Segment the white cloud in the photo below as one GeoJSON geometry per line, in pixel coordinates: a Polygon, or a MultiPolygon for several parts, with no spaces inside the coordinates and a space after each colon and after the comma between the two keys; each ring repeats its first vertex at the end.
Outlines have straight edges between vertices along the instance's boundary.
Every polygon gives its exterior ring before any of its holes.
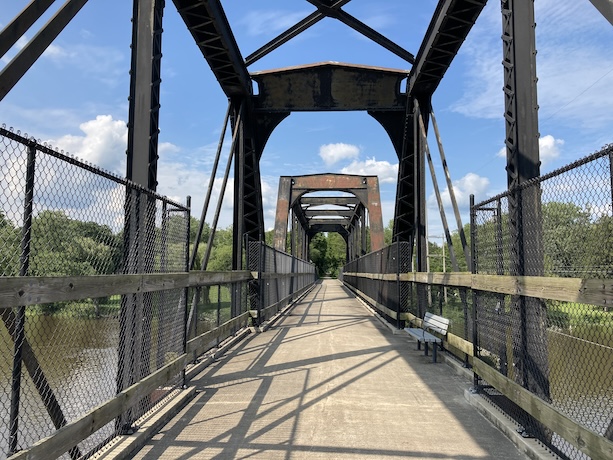
{"type": "Polygon", "coordinates": [[[181,151],[180,147],[168,142],[162,142],[158,144],[158,152],[160,156],[162,155],[179,153],[181,151]]]}
{"type": "MultiPolygon", "coordinates": [[[[480,176],[474,173],[469,173],[460,179],[453,182],[453,189],[460,213],[463,226],[469,221],[470,194],[474,195],[476,203],[483,200],[490,194],[489,188],[491,183],[488,178],[480,176]]],[[[443,229],[436,197],[434,192],[427,198],[428,228],[428,233],[430,238],[436,238],[443,234],[443,229]]],[[[441,192],[441,197],[443,204],[447,222],[452,232],[457,228],[448,187],[441,192]]]]}
{"type": "Polygon", "coordinates": [[[546,136],[539,138],[539,143],[540,159],[543,166],[559,157],[560,153],[560,147],[564,144],[564,140],[560,139],[556,139],[551,135],[546,135],[546,136]]]}
{"type": "Polygon", "coordinates": [[[85,136],[66,135],[56,140],[49,141],[55,146],[85,161],[123,176],[125,172],[125,154],[127,143],[127,130],[125,121],[115,120],[109,115],[99,115],[94,119],[78,125],[85,136]]]}
{"type": "MultiPolygon", "coordinates": [[[[539,148],[541,164],[545,165],[551,162],[560,156],[560,148],[566,142],[562,139],[556,139],[551,135],[547,135],[539,138],[539,148]]],[[[505,146],[498,151],[497,156],[501,158],[506,158],[507,151],[505,146]]]]}
{"type": "Polygon", "coordinates": [[[342,160],[357,158],[360,152],[359,147],[354,145],[342,143],[336,143],[332,144],[325,144],[319,147],[319,155],[327,166],[332,165],[342,160]]]}
{"type": "Polygon", "coordinates": [[[309,12],[300,11],[294,12],[279,10],[262,10],[258,11],[251,11],[238,23],[246,28],[248,35],[252,36],[265,35],[272,35],[276,33],[284,31],[293,26],[309,14],[309,12]]]}
{"type": "MultiPolygon", "coordinates": [[[[490,182],[488,178],[480,176],[474,173],[468,173],[465,176],[458,180],[453,182],[453,186],[454,194],[459,206],[464,207],[468,206],[470,202],[470,195],[473,194],[477,202],[481,199],[485,198],[490,182]]],[[[441,193],[442,200],[445,207],[451,207],[451,201],[448,186],[441,193]]],[[[430,204],[434,204],[436,207],[436,200],[433,193],[428,200],[430,204]]]]}
{"type": "Polygon", "coordinates": [[[341,174],[372,175],[378,176],[380,183],[394,183],[397,181],[398,169],[398,164],[392,164],[387,161],[378,161],[374,158],[370,158],[363,161],[354,161],[349,165],[341,169],[341,174]]]}

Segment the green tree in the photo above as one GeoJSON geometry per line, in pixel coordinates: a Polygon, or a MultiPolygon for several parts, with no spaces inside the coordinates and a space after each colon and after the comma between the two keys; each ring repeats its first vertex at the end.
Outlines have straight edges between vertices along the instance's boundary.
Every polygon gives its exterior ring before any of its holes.
{"type": "Polygon", "coordinates": [[[226,271],[232,269],[232,256],[233,234],[232,225],[225,229],[220,229],[215,232],[211,254],[207,268],[207,270],[216,271],[226,271]]]}
{"type": "Polygon", "coordinates": [[[550,202],[542,204],[543,240],[545,259],[545,264],[547,271],[558,276],[567,277],[572,277],[584,271],[588,264],[587,262],[593,249],[589,247],[591,243],[589,238],[591,227],[589,213],[573,203],[550,202]]]}
{"type": "Polygon", "coordinates": [[[327,240],[326,236],[322,233],[317,233],[311,240],[309,248],[310,259],[316,267],[318,276],[325,276],[327,269],[327,262],[326,258],[327,252],[327,240]]]}
{"type": "Polygon", "coordinates": [[[393,230],[393,226],[394,222],[392,218],[388,223],[388,224],[384,229],[384,244],[387,246],[392,244],[393,230]]]}
{"type": "Polygon", "coordinates": [[[30,262],[30,274],[34,276],[72,276],[116,273],[121,257],[121,240],[119,235],[114,235],[109,227],[92,222],[81,222],[70,218],[60,211],[43,211],[33,219],[30,262]]]}
{"type": "Polygon", "coordinates": [[[15,228],[10,220],[6,218],[4,212],[0,210],[0,276],[15,276],[19,274],[21,245],[21,233],[20,229],[15,228]]]}
{"type": "Polygon", "coordinates": [[[337,277],[340,270],[346,262],[346,244],[342,236],[337,233],[328,233],[327,238],[327,252],[326,256],[327,262],[327,271],[330,276],[337,277]]]}

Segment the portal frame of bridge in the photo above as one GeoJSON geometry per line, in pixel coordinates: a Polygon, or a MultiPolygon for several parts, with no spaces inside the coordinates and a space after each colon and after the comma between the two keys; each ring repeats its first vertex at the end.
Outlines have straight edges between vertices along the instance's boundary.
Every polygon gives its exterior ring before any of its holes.
{"type": "Polygon", "coordinates": [[[280,176],[274,232],[274,248],[285,252],[286,246],[288,222],[291,222],[293,233],[290,243],[291,253],[299,257],[308,258],[308,249],[310,241],[315,234],[322,232],[331,232],[340,233],[347,245],[347,260],[352,260],[366,253],[367,245],[366,214],[368,210],[371,250],[378,250],[384,247],[384,232],[378,180],[377,176],[366,176],[335,174],[328,173],[302,176],[280,176]],[[323,191],[351,193],[354,197],[342,196],[304,196],[308,194],[323,191]],[[308,209],[312,206],[323,206],[335,206],[335,209],[308,209]]]}

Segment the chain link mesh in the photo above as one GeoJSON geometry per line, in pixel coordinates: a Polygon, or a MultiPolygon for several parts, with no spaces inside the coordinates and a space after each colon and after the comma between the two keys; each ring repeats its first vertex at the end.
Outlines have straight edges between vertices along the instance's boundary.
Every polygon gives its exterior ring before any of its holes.
{"type": "Polygon", "coordinates": [[[303,290],[314,283],[316,279],[316,268],[314,264],[273,248],[260,241],[248,241],[247,248],[247,265],[251,271],[258,271],[258,279],[249,282],[249,304],[251,309],[257,312],[257,323],[260,324],[269,319],[290,303],[296,295],[300,294],[303,290]]]}
{"type": "Polygon", "coordinates": [[[347,263],[343,270],[343,281],[370,298],[374,308],[390,322],[396,323],[398,327],[404,327],[400,318],[400,313],[411,311],[414,305],[411,301],[411,283],[399,281],[398,274],[410,272],[411,264],[411,248],[409,242],[396,242],[377,251],[372,252],[347,263]],[[352,276],[351,273],[366,273],[392,275],[386,279],[371,278],[352,276]],[[395,313],[395,318],[391,317],[389,310],[395,313]]]}
{"type": "MultiPolygon", "coordinates": [[[[475,270],[480,274],[544,276],[555,278],[582,278],[611,279],[613,268],[612,158],[613,146],[607,146],[599,152],[559,170],[531,181],[519,188],[474,206],[473,234],[475,245],[475,270]]],[[[479,356],[498,371],[531,391],[580,424],[613,440],[613,311],[610,307],[519,296],[511,296],[479,291],[476,295],[478,324],[479,356]]],[[[564,458],[583,459],[588,457],[557,434],[540,425],[518,407],[494,390],[486,390],[492,400],[502,407],[523,426],[526,435],[535,436],[564,458]]]]}
{"type": "MultiPolygon", "coordinates": [[[[130,273],[160,273],[185,271],[189,209],[88,164],[84,163],[17,133],[1,128],[0,137],[0,276],[79,276],[130,273]]],[[[183,353],[185,289],[176,289],[152,293],[84,299],[14,308],[0,308],[3,323],[0,327],[0,383],[0,408],[7,415],[0,422],[0,451],[5,454],[26,448],[113,397],[116,393],[160,368],[183,353]]],[[[108,438],[137,423],[138,418],[148,411],[180,381],[177,375],[174,381],[146,396],[117,423],[110,423],[67,453],[64,458],[77,457],[93,451],[108,438]]]]}

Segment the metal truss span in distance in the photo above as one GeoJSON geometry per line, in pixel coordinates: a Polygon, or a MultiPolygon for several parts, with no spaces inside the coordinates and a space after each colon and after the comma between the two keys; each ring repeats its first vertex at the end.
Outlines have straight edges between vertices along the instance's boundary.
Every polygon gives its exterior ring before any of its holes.
{"type": "Polygon", "coordinates": [[[308,261],[309,242],[317,233],[326,232],[340,233],[347,245],[347,260],[352,260],[372,250],[377,250],[383,247],[383,228],[378,179],[376,176],[364,176],[331,174],[301,176],[284,176],[280,177],[275,224],[274,244],[276,249],[285,251],[286,247],[288,222],[291,222],[290,252],[308,261]],[[329,193],[325,196],[315,196],[316,192],[343,192],[353,196],[335,196],[329,193]],[[367,231],[370,233],[371,248],[367,247],[367,231]],[[367,230],[367,216],[370,224],[367,230]]]}

